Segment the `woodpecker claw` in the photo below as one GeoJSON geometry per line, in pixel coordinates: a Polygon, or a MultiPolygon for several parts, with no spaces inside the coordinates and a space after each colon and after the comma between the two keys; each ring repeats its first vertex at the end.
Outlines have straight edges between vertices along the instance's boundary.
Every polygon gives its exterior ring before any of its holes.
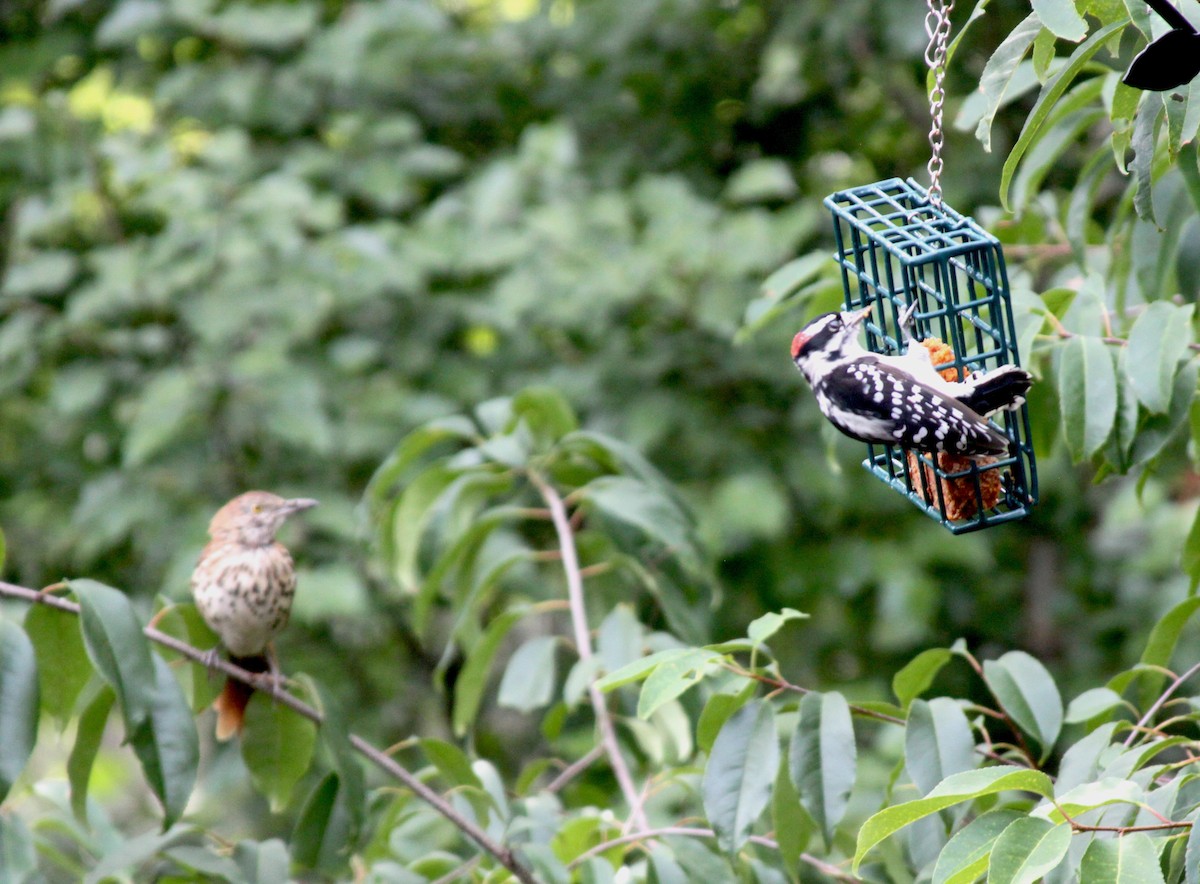
{"type": "Polygon", "coordinates": [[[906,342],[914,340],[914,336],[911,333],[910,328],[915,313],[919,306],[919,301],[915,300],[901,312],[898,320],[899,328],[903,337],[906,342]]]}

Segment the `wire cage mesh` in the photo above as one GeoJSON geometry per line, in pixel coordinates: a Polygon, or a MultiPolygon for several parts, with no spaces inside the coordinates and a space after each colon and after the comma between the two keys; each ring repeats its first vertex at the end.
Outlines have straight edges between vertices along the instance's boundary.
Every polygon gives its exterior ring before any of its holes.
{"type": "MultiPolygon", "coordinates": [[[[927,191],[911,179],[895,178],[831,194],[824,202],[831,209],[847,309],[874,308],[866,325],[868,348],[877,353],[898,353],[904,346],[899,316],[916,300],[910,331],[917,340],[936,338],[943,343],[933,361],[949,380],[1019,362],[1008,281],[1000,243],[972,220],[941,204],[931,204],[927,191]]],[[[1037,476],[1026,405],[1015,411],[999,412],[990,419],[1011,440],[1008,456],[975,460],[869,444],[864,466],[956,535],[1025,517],[1037,500],[1037,476]]]]}

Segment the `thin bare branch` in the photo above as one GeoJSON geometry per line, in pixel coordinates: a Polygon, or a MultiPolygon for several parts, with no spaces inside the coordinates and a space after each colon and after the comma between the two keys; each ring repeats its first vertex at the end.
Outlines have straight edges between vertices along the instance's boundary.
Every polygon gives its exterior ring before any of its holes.
{"type": "MultiPolygon", "coordinates": [[[[593,658],[593,654],[584,593],[583,578],[570,519],[563,498],[538,472],[530,470],[527,475],[546,503],[559,540],[575,642],[581,664],[587,666],[593,658]]],[[[627,764],[621,752],[614,723],[605,697],[597,687],[594,678],[589,682],[588,691],[601,739],[617,782],[630,809],[630,815],[627,825],[631,833],[647,828],[647,821],[639,799],[639,793],[627,764]]]]}

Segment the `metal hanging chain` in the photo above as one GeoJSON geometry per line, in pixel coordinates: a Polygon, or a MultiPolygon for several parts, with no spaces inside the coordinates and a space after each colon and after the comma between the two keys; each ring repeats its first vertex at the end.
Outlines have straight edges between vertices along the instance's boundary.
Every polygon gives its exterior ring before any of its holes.
{"type": "Polygon", "coordinates": [[[930,93],[931,127],[929,134],[931,156],[927,166],[930,178],[928,194],[931,205],[941,207],[942,193],[940,179],[943,168],[942,150],[944,145],[943,112],[946,97],[944,86],[949,38],[951,25],[950,16],[954,6],[954,0],[927,0],[928,9],[925,19],[925,29],[929,39],[925,54],[925,62],[934,75],[934,84],[930,93]]]}

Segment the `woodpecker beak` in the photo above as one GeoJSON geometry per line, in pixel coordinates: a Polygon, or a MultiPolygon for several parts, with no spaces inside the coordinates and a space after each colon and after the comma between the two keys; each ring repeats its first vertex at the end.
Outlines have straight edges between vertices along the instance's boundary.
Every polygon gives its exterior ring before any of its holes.
{"type": "Polygon", "coordinates": [[[868,304],[864,309],[849,314],[847,322],[850,326],[855,327],[862,323],[872,312],[873,308],[873,304],[868,304]]]}
{"type": "Polygon", "coordinates": [[[314,499],[304,498],[297,498],[285,500],[281,508],[285,513],[289,514],[312,508],[318,505],[318,501],[314,499]]]}

